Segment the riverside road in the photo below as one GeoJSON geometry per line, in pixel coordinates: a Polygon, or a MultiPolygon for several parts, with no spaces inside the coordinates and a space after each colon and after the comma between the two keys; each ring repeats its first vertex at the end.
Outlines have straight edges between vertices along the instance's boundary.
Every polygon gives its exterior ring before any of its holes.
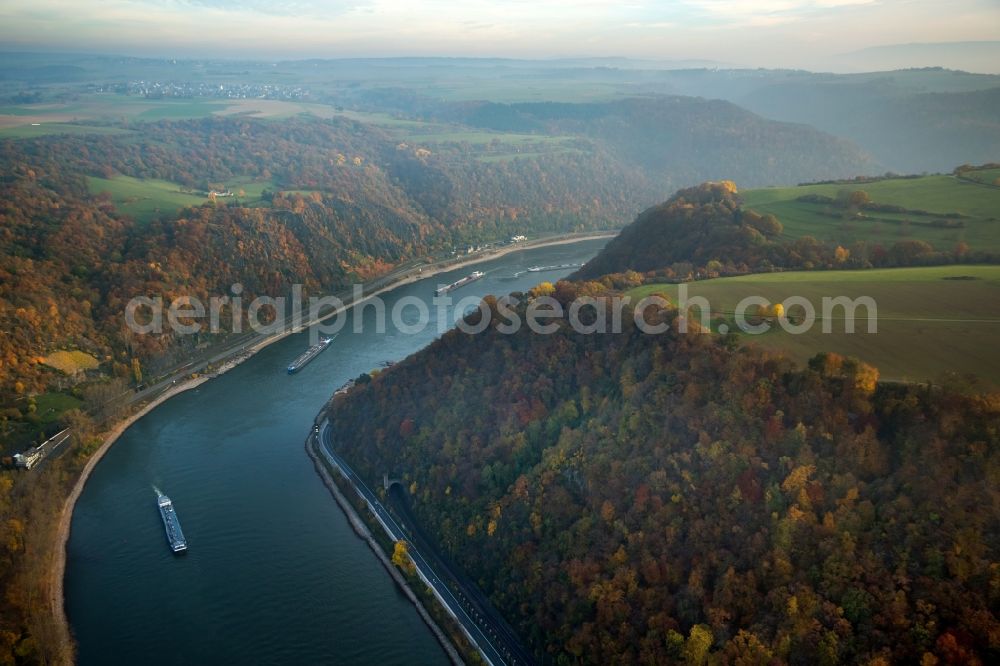
{"type": "Polygon", "coordinates": [[[407,533],[366,484],[334,450],[329,424],[325,420],[321,427],[322,445],[318,448],[327,461],[338,468],[344,477],[364,501],[393,541],[406,540],[409,547],[408,552],[420,576],[432,589],[436,596],[446,607],[448,611],[461,625],[487,662],[495,666],[533,663],[520,645],[511,643],[505,632],[497,631],[495,624],[486,612],[468,611],[444,581],[450,577],[450,572],[435,570],[429,561],[434,555],[424,556],[412,542],[407,533]]]}

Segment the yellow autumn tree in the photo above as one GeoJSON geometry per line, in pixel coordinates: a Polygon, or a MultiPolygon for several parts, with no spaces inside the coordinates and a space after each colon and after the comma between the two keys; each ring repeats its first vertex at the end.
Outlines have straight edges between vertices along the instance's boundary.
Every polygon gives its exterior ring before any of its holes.
{"type": "Polygon", "coordinates": [[[542,296],[551,296],[555,291],[555,287],[551,282],[545,281],[540,283],[531,290],[530,294],[535,297],[542,296]]]}
{"type": "Polygon", "coordinates": [[[814,465],[804,465],[797,467],[790,472],[781,485],[782,490],[790,494],[794,494],[804,487],[810,476],[814,473],[816,469],[814,465]]]}
{"type": "Polygon", "coordinates": [[[853,378],[855,388],[867,395],[871,395],[875,390],[880,375],[878,369],[863,362],[859,362],[853,378]]]}
{"type": "Polygon", "coordinates": [[[708,658],[708,654],[714,640],[713,633],[708,625],[700,624],[692,627],[683,649],[684,661],[686,664],[697,665],[704,664],[708,658]]]}
{"type": "Polygon", "coordinates": [[[407,573],[414,573],[415,567],[409,555],[407,543],[405,540],[399,540],[395,542],[393,553],[391,560],[393,564],[402,570],[407,573]]]}

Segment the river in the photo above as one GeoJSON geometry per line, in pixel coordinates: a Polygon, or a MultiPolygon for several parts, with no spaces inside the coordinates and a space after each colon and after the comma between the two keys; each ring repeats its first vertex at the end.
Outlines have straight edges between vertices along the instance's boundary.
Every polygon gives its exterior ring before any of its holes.
{"type": "MultiPolygon", "coordinates": [[[[364,332],[353,333],[353,311],[347,315],[346,325],[331,347],[296,375],[288,376],[284,367],[308,345],[306,332],[287,337],[224,375],[176,397],[133,424],[98,463],[76,505],[68,547],[65,586],[67,614],[79,646],[79,664],[327,663],[334,664],[448,664],[445,653],[363,541],[357,537],[304,454],[303,443],[318,409],[342,383],[389,360],[400,360],[425,346],[438,335],[434,325],[416,334],[399,332],[390,321],[384,333],[374,330],[375,313],[370,307],[363,312],[364,332]],[[156,506],[154,486],[172,497],[190,547],[188,554],[175,557],[168,548],[156,506]]],[[[515,275],[530,266],[584,262],[608,242],[603,239],[521,251],[397,288],[383,295],[388,311],[401,297],[416,296],[429,301],[436,285],[451,282],[477,269],[487,276],[452,293],[454,299],[524,290],[543,280],[555,280],[573,269],[515,275]]],[[[413,324],[415,308],[404,309],[405,324],[413,324]]]]}

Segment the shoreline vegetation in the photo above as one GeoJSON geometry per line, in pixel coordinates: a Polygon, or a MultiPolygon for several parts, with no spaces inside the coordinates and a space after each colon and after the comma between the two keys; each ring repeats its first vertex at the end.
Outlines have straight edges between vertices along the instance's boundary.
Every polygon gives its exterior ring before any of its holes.
{"type": "Polygon", "coordinates": [[[179,381],[128,417],[115,423],[102,437],[102,444],[88,459],[73,487],[63,504],[59,517],[53,549],[48,556],[52,564],[47,568],[49,581],[49,611],[56,636],[54,645],[49,650],[53,663],[72,663],[75,652],[75,644],[65,609],[64,582],[67,548],[71,527],[73,509],[93,470],[114,443],[131,425],[171,398],[195,388],[245,361],[262,349],[283,339],[293,333],[355,307],[394,288],[431,277],[440,273],[455,270],[501,257],[516,251],[554,246],[612,237],[617,234],[617,229],[604,232],[587,232],[546,237],[484,251],[466,258],[450,259],[411,268],[398,275],[390,277],[388,282],[359,300],[347,303],[344,307],[324,314],[296,329],[289,329],[266,336],[243,350],[234,349],[231,357],[223,361],[217,372],[179,381]]]}

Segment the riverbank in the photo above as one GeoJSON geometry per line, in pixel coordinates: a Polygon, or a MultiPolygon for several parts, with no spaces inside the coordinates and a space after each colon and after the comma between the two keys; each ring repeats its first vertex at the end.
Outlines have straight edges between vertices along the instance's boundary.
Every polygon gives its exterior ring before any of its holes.
{"type": "MultiPolygon", "coordinates": [[[[543,238],[486,250],[463,258],[442,260],[434,263],[410,268],[396,275],[391,274],[387,282],[370,293],[365,293],[363,297],[357,300],[345,302],[343,306],[314,317],[301,325],[267,335],[247,345],[230,350],[229,356],[210,377],[217,376],[247,360],[255,354],[270,345],[276,343],[293,334],[346,312],[398,287],[433,277],[441,273],[457,270],[502,257],[517,251],[530,250],[614,237],[620,232],[614,230],[543,238]]],[[[383,277],[372,282],[376,283],[387,278],[383,277]]]]}
{"type": "Polygon", "coordinates": [[[489,260],[498,258],[517,251],[542,248],[613,237],[618,235],[619,230],[601,232],[590,232],[576,236],[561,236],[527,241],[486,251],[468,259],[459,259],[456,263],[444,265],[440,268],[436,268],[431,272],[420,275],[420,279],[431,277],[439,273],[474,265],[489,260]]]}
{"type": "Polygon", "coordinates": [[[65,503],[58,522],[56,542],[58,546],[52,558],[49,603],[59,635],[58,640],[67,649],[60,652],[72,654],[72,639],[64,602],[64,577],[66,558],[66,548],[70,532],[73,509],[90,475],[97,464],[122,434],[134,423],[157,407],[176,395],[194,389],[211,378],[203,376],[185,382],[163,393],[130,416],[117,424],[105,435],[102,445],[90,456],[65,503]]]}
{"type": "Polygon", "coordinates": [[[312,435],[304,442],[307,453],[312,461],[319,476],[345,514],[356,534],[365,541],[402,592],[415,607],[422,620],[427,625],[455,666],[461,666],[465,663],[451,641],[437,624],[398,570],[394,566],[346,497],[345,497],[316,452],[314,447],[319,445],[312,435]]]}
{"type": "Polygon", "coordinates": [[[276,335],[275,339],[262,343],[260,349],[294,332],[324,321],[365,303],[382,294],[398,287],[431,278],[441,273],[457,270],[502,257],[517,251],[530,250],[614,237],[618,231],[588,233],[577,236],[563,236],[520,243],[483,251],[467,258],[444,260],[423,266],[414,267],[394,277],[390,282],[358,300],[349,302],[344,306],[318,316],[294,331],[290,330],[276,335]]]}
{"type": "MultiPolygon", "coordinates": [[[[53,622],[56,626],[60,644],[66,648],[65,653],[71,654],[73,642],[65,610],[64,583],[66,552],[74,507],[93,469],[118,438],[135,422],[169,399],[233,368],[266,347],[303,328],[299,327],[294,330],[280,331],[241,346],[237,345],[212,358],[210,364],[221,363],[214,372],[190,379],[184,379],[192,370],[164,380],[168,387],[139,410],[107,431],[100,448],[90,456],[63,505],[58,524],[57,535],[53,546],[54,551],[48,559],[51,565],[46,568],[49,581],[48,604],[53,622]]],[[[606,232],[552,237],[493,249],[470,256],[413,267],[375,282],[379,287],[360,299],[346,304],[337,310],[326,313],[307,325],[335,316],[399,286],[426,279],[443,272],[455,270],[500,257],[516,251],[568,244],[609,237],[617,232],[606,232]]]]}

